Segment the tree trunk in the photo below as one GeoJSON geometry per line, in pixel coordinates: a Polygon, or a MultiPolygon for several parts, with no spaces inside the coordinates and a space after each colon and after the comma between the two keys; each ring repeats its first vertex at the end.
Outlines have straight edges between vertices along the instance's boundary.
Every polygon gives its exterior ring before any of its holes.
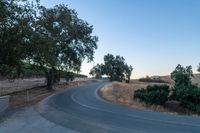
{"type": "Polygon", "coordinates": [[[54,78],[54,71],[52,67],[51,69],[50,69],[46,71],[45,70],[47,84],[47,89],[49,90],[53,90],[54,78]]]}

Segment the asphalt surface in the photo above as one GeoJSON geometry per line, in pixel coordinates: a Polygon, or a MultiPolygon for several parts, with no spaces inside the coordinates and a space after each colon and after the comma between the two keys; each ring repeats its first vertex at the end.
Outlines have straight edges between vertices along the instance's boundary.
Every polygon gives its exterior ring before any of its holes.
{"type": "Polygon", "coordinates": [[[97,94],[97,90],[103,86],[107,81],[103,81],[98,83],[92,83],[79,86],[81,87],[74,88],[52,96],[40,103],[36,109],[41,116],[55,124],[74,131],[84,133],[200,133],[200,117],[185,116],[181,116],[167,113],[161,113],[149,111],[140,110],[131,108],[121,105],[110,103],[101,99],[97,94]]]}
{"type": "Polygon", "coordinates": [[[34,108],[35,107],[30,107],[26,108],[21,108],[16,110],[16,109],[10,111],[6,113],[6,116],[2,118],[1,116],[0,118],[0,133],[77,133],[77,132],[65,127],[58,125],[57,124],[47,120],[38,113],[34,108]]]}

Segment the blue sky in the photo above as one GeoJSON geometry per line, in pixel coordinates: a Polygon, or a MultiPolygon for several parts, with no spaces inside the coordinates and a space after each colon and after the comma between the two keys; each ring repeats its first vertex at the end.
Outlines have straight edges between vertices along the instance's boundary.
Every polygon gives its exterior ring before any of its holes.
{"type": "MultiPolygon", "coordinates": [[[[169,75],[178,64],[185,65],[192,65],[195,73],[200,59],[200,0],[41,0],[41,4],[50,7],[60,3],[66,4],[71,8],[76,10],[80,18],[87,21],[94,26],[94,33],[92,34],[99,36],[98,49],[95,53],[95,63],[99,63],[103,62],[103,56],[108,53],[110,53],[123,56],[128,64],[131,64],[134,68],[132,78],[137,78],[149,75],[169,75]]],[[[94,63],[88,64],[85,61],[82,66],[82,73],[87,75],[94,63]]]]}

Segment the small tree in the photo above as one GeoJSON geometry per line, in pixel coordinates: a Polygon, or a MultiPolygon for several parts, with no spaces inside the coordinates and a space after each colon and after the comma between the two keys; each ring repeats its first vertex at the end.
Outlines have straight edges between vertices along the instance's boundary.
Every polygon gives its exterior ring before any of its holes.
{"type": "MultiPolygon", "coordinates": [[[[181,102],[182,106],[190,110],[195,112],[200,113],[200,88],[194,85],[192,85],[192,81],[191,80],[193,76],[192,67],[190,66],[188,66],[185,68],[180,65],[178,65],[174,71],[171,74],[172,79],[175,81],[175,85],[173,89],[173,92],[171,96],[171,99],[176,100],[181,102]]],[[[200,68],[197,69],[200,70],[200,68]]]]}
{"type": "Polygon", "coordinates": [[[185,68],[179,64],[178,65],[175,69],[171,74],[171,78],[175,81],[175,86],[189,86],[193,83],[192,82],[191,80],[193,76],[192,67],[193,66],[186,66],[186,68],[185,68]]]}
{"type": "Polygon", "coordinates": [[[108,54],[104,56],[104,64],[98,64],[94,67],[91,69],[90,74],[93,75],[97,76],[99,77],[103,75],[107,75],[110,79],[112,81],[121,81],[119,82],[123,81],[130,82],[130,77],[133,69],[132,66],[128,66],[125,62],[125,59],[122,57],[118,55],[117,57],[116,55],[116,57],[111,54],[108,54]]]}
{"type": "Polygon", "coordinates": [[[192,67],[190,66],[185,67],[185,68],[179,64],[171,74],[171,78],[175,81],[175,86],[174,84],[173,92],[171,96],[171,100],[172,99],[176,100],[181,101],[182,96],[192,87],[192,82],[191,80],[193,76],[192,67]]]}

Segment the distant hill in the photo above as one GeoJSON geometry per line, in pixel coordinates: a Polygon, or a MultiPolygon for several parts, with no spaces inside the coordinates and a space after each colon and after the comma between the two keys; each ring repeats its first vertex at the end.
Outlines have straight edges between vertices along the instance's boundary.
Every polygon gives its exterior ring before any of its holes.
{"type": "MultiPolygon", "coordinates": [[[[194,78],[192,80],[193,84],[200,86],[200,74],[194,74],[194,78]]],[[[161,79],[169,83],[173,84],[175,82],[170,78],[169,74],[168,76],[160,76],[161,79]]]]}
{"type": "MultiPolygon", "coordinates": [[[[159,79],[161,81],[165,81],[165,82],[170,84],[174,84],[174,82],[170,77],[170,75],[166,75],[168,76],[154,76],[143,78],[140,79],[144,79],[148,78],[146,79],[151,78],[152,80],[156,79],[159,79]]],[[[194,74],[194,78],[192,80],[193,84],[200,86],[200,74],[194,74]]],[[[133,82],[136,81],[136,82],[141,80],[139,79],[135,79],[137,80],[132,80],[133,82]]],[[[147,81],[148,83],[148,80],[147,81]]]]}

